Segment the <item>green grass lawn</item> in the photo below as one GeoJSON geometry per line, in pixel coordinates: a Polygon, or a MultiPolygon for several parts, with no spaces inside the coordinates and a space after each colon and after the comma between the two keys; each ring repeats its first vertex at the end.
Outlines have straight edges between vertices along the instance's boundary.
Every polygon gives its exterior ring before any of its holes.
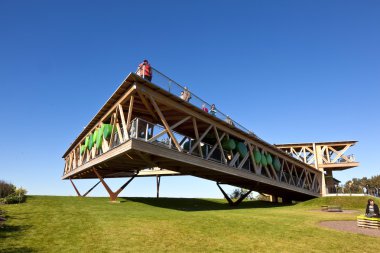
{"type": "Polygon", "coordinates": [[[293,206],[284,206],[255,201],[244,202],[237,208],[230,208],[224,200],[186,199],[119,198],[120,203],[110,203],[107,198],[54,197],[50,196],[29,196],[25,204],[0,206],[7,211],[7,223],[0,231],[0,252],[304,252],[377,252],[380,247],[380,238],[336,231],[318,226],[318,222],[324,220],[355,220],[357,214],[349,214],[312,211],[329,201],[333,204],[340,204],[345,208],[360,208],[364,211],[367,197],[335,198],[316,199],[293,206]]]}

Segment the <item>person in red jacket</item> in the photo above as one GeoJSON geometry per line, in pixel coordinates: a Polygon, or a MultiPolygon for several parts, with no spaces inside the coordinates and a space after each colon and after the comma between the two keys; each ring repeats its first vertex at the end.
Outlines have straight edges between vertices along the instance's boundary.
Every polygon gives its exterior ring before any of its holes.
{"type": "Polygon", "coordinates": [[[152,69],[148,61],[148,60],[145,59],[141,64],[140,63],[136,72],[136,74],[140,76],[149,81],[153,80],[152,79],[152,69]]]}

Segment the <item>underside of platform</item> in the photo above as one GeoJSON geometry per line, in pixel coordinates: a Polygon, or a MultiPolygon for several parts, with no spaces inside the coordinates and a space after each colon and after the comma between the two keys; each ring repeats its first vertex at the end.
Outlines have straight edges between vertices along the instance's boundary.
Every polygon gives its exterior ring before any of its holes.
{"type": "Polygon", "coordinates": [[[135,139],[132,139],[100,157],[96,158],[73,173],[66,174],[63,178],[82,179],[96,178],[96,175],[91,168],[96,168],[97,172],[104,178],[130,177],[136,174],[141,170],[145,169],[148,163],[152,166],[156,166],[163,169],[178,172],[182,175],[190,175],[218,182],[222,184],[226,184],[278,196],[285,196],[294,200],[304,200],[319,196],[318,192],[311,196],[309,191],[300,189],[297,187],[285,184],[280,182],[276,183],[267,178],[255,175],[243,169],[238,170],[210,161],[205,161],[203,159],[196,157],[157,145],[151,144],[135,139]]]}

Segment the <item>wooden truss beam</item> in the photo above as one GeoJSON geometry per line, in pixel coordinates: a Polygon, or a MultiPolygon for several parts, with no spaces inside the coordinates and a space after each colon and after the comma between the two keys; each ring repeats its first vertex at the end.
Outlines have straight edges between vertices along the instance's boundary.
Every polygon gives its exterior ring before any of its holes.
{"type": "Polygon", "coordinates": [[[150,96],[151,103],[152,103],[154,108],[158,114],[160,119],[168,133],[175,145],[178,150],[179,151],[180,151],[181,153],[182,149],[177,141],[168,124],[164,116],[158,106],[156,102],[152,96],[150,96]]]}

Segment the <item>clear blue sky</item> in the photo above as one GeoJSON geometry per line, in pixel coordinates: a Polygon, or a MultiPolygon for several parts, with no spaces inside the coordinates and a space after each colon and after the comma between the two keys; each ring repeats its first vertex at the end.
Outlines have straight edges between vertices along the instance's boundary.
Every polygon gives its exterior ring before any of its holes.
{"type": "MultiPolygon", "coordinates": [[[[210,102],[265,140],[270,143],[316,142],[342,140],[359,140],[358,144],[351,150],[361,163],[361,167],[334,174],[342,183],[354,177],[379,175],[380,110],[380,1],[323,0],[319,1],[148,1],[11,1],[1,0],[0,5],[0,80],[1,86],[0,113],[1,117],[0,178],[28,189],[30,194],[75,195],[69,182],[60,180],[65,162],[61,157],[71,143],[120,84],[129,72],[133,71],[143,58],[149,59],[152,65],[178,82],[186,85],[200,97],[210,102]]],[[[161,196],[200,197],[222,197],[214,182],[188,177],[162,178],[161,196]]],[[[155,196],[155,178],[134,180],[123,192],[122,196],[155,196]]],[[[94,181],[82,179],[77,185],[83,193],[94,181]]],[[[106,195],[105,188],[98,186],[93,195],[106,195]]],[[[113,189],[121,185],[121,180],[111,180],[113,189]]]]}

